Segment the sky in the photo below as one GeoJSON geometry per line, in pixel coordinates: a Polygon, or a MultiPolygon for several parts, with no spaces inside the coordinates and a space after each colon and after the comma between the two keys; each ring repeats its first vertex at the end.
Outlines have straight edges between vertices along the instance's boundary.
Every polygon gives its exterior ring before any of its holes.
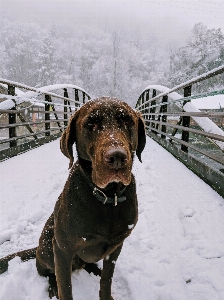
{"type": "Polygon", "coordinates": [[[1,19],[6,17],[12,20],[18,20],[27,22],[37,22],[43,26],[47,26],[53,22],[57,25],[68,23],[78,29],[85,25],[96,26],[105,30],[106,29],[114,26],[146,35],[154,36],[160,40],[178,42],[184,41],[195,24],[201,22],[208,26],[208,28],[221,28],[224,32],[224,20],[223,16],[224,8],[224,4],[223,0],[149,0],[49,0],[0,0],[0,15],[1,19]]]}

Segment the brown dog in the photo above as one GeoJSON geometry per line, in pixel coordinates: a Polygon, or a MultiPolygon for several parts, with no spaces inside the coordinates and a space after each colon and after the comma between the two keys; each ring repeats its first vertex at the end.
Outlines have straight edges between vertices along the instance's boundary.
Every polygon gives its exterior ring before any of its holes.
{"type": "Polygon", "coordinates": [[[61,150],[70,160],[70,166],[71,170],[63,191],[55,205],[54,211],[46,223],[41,235],[38,248],[36,248],[10,255],[0,260],[1,273],[7,269],[8,261],[17,255],[23,260],[27,260],[36,256],[37,269],[40,275],[49,277],[49,295],[51,299],[55,294],[61,300],[72,300],[71,275],[72,270],[83,268],[97,275],[101,275],[99,296],[101,300],[108,300],[113,299],[111,295],[111,285],[116,261],[120,253],[124,240],[131,232],[137,221],[137,202],[135,180],[131,171],[135,152],[141,162],[141,154],[145,145],[145,129],[144,124],[139,114],[122,101],[112,98],[101,98],[88,102],[79,109],[71,119],[67,128],[64,132],[61,139],[61,150]],[[73,152],[72,147],[75,142],[78,158],[77,162],[73,165],[73,152]],[[103,270],[99,270],[95,263],[103,258],[103,270]]]}

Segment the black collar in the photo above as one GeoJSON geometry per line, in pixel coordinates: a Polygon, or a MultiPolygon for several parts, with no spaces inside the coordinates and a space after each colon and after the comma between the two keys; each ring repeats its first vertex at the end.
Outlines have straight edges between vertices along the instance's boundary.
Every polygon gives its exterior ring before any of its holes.
{"type": "Polygon", "coordinates": [[[93,191],[93,195],[100,201],[104,204],[114,204],[114,206],[116,206],[118,202],[124,202],[126,200],[126,196],[124,194],[122,197],[122,195],[125,191],[126,190],[126,186],[118,193],[115,192],[113,197],[110,197],[108,196],[101,190],[100,189],[92,184],[92,188],[94,186],[93,191]]]}
{"type": "Polygon", "coordinates": [[[115,207],[119,202],[123,202],[126,200],[126,196],[124,195],[123,195],[126,190],[126,186],[122,187],[124,188],[116,192],[112,187],[109,191],[108,194],[110,194],[110,196],[106,194],[108,192],[105,190],[103,191],[92,183],[88,177],[84,174],[84,171],[82,167],[81,168],[83,177],[88,185],[92,191],[92,192],[96,199],[104,204],[114,204],[115,207]]]}

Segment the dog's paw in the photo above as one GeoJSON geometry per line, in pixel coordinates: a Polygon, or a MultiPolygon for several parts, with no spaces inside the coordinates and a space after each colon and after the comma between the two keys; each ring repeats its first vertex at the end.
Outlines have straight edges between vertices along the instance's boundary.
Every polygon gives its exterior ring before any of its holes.
{"type": "Polygon", "coordinates": [[[101,292],[99,295],[100,295],[99,298],[99,300],[114,300],[114,298],[112,296],[108,297],[104,298],[106,297],[101,296],[101,292]]]}
{"type": "Polygon", "coordinates": [[[51,287],[50,286],[48,290],[49,294],[49,298],[51,299],[56,296],[57,300],[58,298],[59,300],[58,291],[51,287]]]}
{"type": "Polygon", "coordinates": [[[56,296],[57,299],[59,299],[58,292],[57,284],[55,274],[50,274],[49,277],[49,286],[48,290],[49,294],[49,298],[51,299],[56,296]]]}

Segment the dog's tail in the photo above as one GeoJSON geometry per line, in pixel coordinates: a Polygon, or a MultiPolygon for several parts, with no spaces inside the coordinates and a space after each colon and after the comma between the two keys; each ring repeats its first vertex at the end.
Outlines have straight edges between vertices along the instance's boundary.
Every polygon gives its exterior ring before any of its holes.
{"type": "Polygon", "coordinates": [[[4,273],[8,268],[8,262],[13,259],[13,258],[17,256],[21,258],[22,261],[26,261],[32,259],[36,257],[36,253],[37,247],[30,249],[21,251],[16,253],[12,254],[0,259],[0,274],[4,273]]]}

